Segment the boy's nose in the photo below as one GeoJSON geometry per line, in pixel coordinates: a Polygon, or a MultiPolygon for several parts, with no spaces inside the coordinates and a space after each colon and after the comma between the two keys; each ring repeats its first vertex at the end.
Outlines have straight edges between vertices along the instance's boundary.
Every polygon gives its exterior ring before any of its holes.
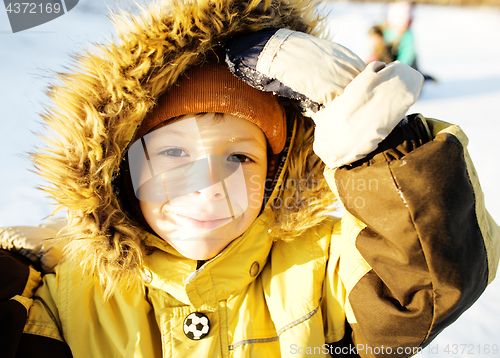
{"type": "Polygon", "coordinates": [[[204,175],[210,175],[210,181],[212,185],[194,192],[195,195],[200,195],[208,200],[219,199],[225,198],[227,196],[225,194],[226,190],[223,183],[224,177],[223,175],[222,179],[219,174],[223,174],[216,171],[219,171],[223,168],[220,164],[219,156],[207,155],[208,164],[209,172],[204,175]]]}
{"type": "Polygon", "coordinates": [[[222,182],[219,182],[200,190],[195,191],[193,194],[197,196],[200,196],[208,200],[218,199],[222,199],[226,197],[225,191],[222,182]]]}

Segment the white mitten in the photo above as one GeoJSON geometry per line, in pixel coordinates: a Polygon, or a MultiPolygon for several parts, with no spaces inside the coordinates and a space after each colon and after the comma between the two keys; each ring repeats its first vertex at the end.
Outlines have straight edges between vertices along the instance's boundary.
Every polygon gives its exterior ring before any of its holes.
{"type": "Polygon", "coordinates": [[[400,62],[396,61],[386,66],[380,62],[372,62],[346,87],[343,94],[311,116],[316,124],[314,146],[314,151],[325,163],[328,167],[332,168],[351,163],[362,158],[377,148],[378,144],[389,135],[396,125],[404,118],[407,111],[419,96],[423,82],[423,77],[419,72],[400,62]]]}
{"type": "Polygon", "coordinates": [[[314,120],[316,125],[314,149],[317,155],[331,168],[350,163],[365,156],[375,149],[378,145],[404,117],[407,110],[417,99],[423,85],[423,76],[408,66],[398,62],[391,64],[385,68],[383,63],[373,63],[366,67],[362,60],[349,50],[338,44],[303,33],[284,29],[269,29],[232,39],[226,45],[226,61],[231,71],[251,86],[296,100],[304,112],[314,120]]]}

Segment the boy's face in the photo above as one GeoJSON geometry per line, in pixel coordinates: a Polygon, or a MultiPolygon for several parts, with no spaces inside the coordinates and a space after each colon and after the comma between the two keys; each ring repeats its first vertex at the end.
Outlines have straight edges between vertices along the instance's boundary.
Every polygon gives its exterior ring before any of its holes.
{"type": "Polygon", "coordinates": [[[254,222],[260,211],[264,194],[264,187],[267,171],[267,144],[265,136],[258,126],[245,119],[233,115],[208,113],[200,115],[187,115],[172,123],[155,130],[133,144],[129,151],[129,157],[133,184],[144,217],[153,230],[184,256],[198,260],[210,259],[219,253],[232,241],[239,236],[254,222]]]}

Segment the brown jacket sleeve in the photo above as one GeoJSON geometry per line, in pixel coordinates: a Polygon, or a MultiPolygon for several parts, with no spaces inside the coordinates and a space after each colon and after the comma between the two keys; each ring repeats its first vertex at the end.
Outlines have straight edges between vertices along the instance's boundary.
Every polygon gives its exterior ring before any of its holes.
{"type": "Polygon", "coordinates": [[[498,227],[487,214],[475,172],[465,147],[466,138],[456,126],[443,130],[447,125],[439,122],[429,122],[420,115],[413,115],[405,125],[399,126],[382,142],[374,153],[356,163],[333,170],[327,169],[325,174],[330,185],[338,195],[348,213],[364,224],[355,239],[355,246],[371,269],[358,279],[348,293],[348,302],[356,319],[351,319],[352,338],[361,357],[404,357],[412,355],[417,347],[423,347],[474,303],[494,276],[498,260],[498,227]]]}

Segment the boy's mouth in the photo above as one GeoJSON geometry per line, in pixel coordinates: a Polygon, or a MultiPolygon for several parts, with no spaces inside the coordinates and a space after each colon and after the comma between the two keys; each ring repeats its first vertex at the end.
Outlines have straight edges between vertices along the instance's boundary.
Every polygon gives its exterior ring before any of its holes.
{"type": "Polygon", "coordinates": [[[227,217],[221,218],[213,216],[201,215],[198,216],[196,215],[187,216],[171,212],[175,219],[176,224],[181,226],[199,228],[210,230],[212,230],[224,225],[232,221],[234,219],[231,217],[227,217]]]}

